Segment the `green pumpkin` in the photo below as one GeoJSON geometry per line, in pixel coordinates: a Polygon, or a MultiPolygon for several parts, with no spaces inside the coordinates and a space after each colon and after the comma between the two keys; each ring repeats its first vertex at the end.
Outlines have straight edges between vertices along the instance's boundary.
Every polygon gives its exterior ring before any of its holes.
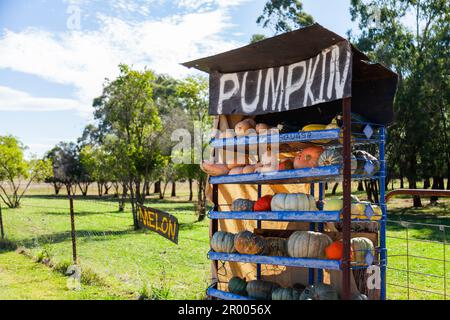
{"type": "Polygon", "coordinates": [[[293,288],[277,288],[279,289],[275,289],[272,293],[272,300],[299,300],[301,293],[302,292],[298,290],[293,288]]]}
{"type": "Polygon", "coordinates": [[[261,280],[254,280],[247,283],[247,287],[246,289],[249,297],[259,300],[270,300],[272,297],[272,292],[280,287],[278,284],[272,282],[261,280]]]}
{"type": "Polygon", "coordinates": [[[236,251],[234,245],[235,234],[227,232],[219,231],[217,231],[213,236],[210,242],[211,248],[216,252],[232,253],[236,251]]]}
{"type": "MultiPolygon", "coordinates": [[[[339,165],[343,165],[343,159],[342,148],[329,148],[322,152],[321,154],[318,161],[318,165],[321,166],[339,165]]],[[[352,175],[356,171],[357,167],[357,161],[355,156],[351,154],[351,171],[352,175]]]]}
{"type": "Polygon", "coordinates": [[[253,211],[254,201],[249,200],[245,199],[237,199],[233,201],[231,209],[233,211],[253,211]]]}
{"type": "Polygon", "coordinates": [[[300,297],[300,300],[339,300],[339,298],[338,294],[334,288],[330,285],[321,283],[319,284],[313,285],[309,285],[302,293],[300,297]]]}
{"type": "Polygon", "coordinates": [[[245,281],[246,280],[236,276],[230,279],[228,283],[228,291],[235,294],[243,296],[247,296],[247,290],[246,292],[247,282],[245,281]]]}

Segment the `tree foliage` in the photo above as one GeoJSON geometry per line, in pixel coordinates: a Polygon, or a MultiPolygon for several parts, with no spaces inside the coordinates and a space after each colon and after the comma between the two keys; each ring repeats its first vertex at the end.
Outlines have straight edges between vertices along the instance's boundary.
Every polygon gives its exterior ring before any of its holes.
{"type": "Polygon", "coordinates": [[[25,148],[19,140],[12,136],[0,136],[0,198],[9,208],[18,208],[22,199],[32,182],[37,182],[42,181],[51,174],[51,162],[47,160],[32,159],[27,161],[24,157],[24,152],[25,148]]]}
{"type": "MultiPolygon", "coordinates": [[[[358,22],[358,32],[349,34],[360,49],[368,54],[372,59],[381,63],[397,72],[399,76],[398,90],[394,104],[395,122],[389,129],[387,149],[391,176],[406,177],[411,188],[416,188],[418,178],[430,178],[443,181],[444,175],[449,177],[450,167],[449,121],[449,98],[450,86],[448,74],[450,67],[448,58],[449,54],[448,20],[449,12],[449,2],[444,0],[400,0],[396,1],[384,0],[369,1],[351,0],[351,10],[352,20],[358,22]],[[377,12],[379,20],[375,26],[371,20],[377,12]],[[413,25],[407,21],[414,21],[413,25]]],[[[415,205],[420,206],[420,199],[416,198],[415,205]]]]}
{"type": "Polygon", "coordinates": [[[258,17],[256,22],[264,28],[269,28],[274,34],[278,34],[290,31],[313,24],[314,20],[312,16],[308,14],[304,11],[302,2],[298,0],[269,0],[265,5],[262,14],[258,17]]]}

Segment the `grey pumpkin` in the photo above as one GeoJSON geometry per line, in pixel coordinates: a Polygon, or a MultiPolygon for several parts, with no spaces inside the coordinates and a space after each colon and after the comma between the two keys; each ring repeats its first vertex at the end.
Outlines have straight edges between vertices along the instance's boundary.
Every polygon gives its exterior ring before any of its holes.
{"type": "Polygon", "coordinates": [[[231,210],[234,211],[253,211],[254,201],[246,199],[242,199],[240,198],[238,199],[237,199],[232,202],[231,210]]]}
{"type": "Polygon", "coordinates": [[[213,236],[210,242],[211,246],[211,247],[215,252],[232,253],[236,251],[234,245],[235,234],[227,232],[221,231],[217,231],[213,236]]]}

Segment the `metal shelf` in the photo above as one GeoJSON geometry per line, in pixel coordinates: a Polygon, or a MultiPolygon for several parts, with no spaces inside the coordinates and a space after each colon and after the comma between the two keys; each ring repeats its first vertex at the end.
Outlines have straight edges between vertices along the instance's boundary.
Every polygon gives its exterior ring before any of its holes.
{"type": "Polygon", "coordinates": [[[225,291],[220,290],[213,288],[208,288],[207,293],[207,295],[213,297],[218,298],[224,300],[256,300],[249,297],[247,297],[235,294],[225,291]]]}
{"type": "Polygon", "coordinates": [[[288,133],[274,134],[273,135],[267,134],[244,136],[228,138],[215,138],[211,140],[211,146],[215,148],[220,148],[230,146],[236,146],[260,144],[278,143],[309,142],[317,140],[339,140],[340,129],[330,129],[328,130],[304,131],[288,133]]]}
{"type": "MultiPolygon", "coordinates": [[[[305,131],[276,134],[267,134],[253,135],[225,138],[213,138],[210,143],[213,148],[220,148],[244,146],[250,146],[260,144],[267,144],[276,143],[280,144],[280,150],[287,151],[286,149],[292,149],[292,151],[306,147],[309,144],[320,145],[325,147],[332,146],[342,146],[340,141],[341,129],[328,129],[326,130],[305,131]],[[327,143],[317,142],[321,140],[331,140],[327,143]],[[283,146],[288,144],[292,144],[291,148],[283,146]]],[[[380,143],[380,137],[376,134],[368,136],[363,133],[353,133],[352,145],[357,145],[380,143]]]]}
{"type": "Polygon", "coordinates": [[[252,263],[274,265],[278,265],[298,267],[321,269],[339,270],[341,266],[340,260],[315,259],[311,258],[300,258],[284,257],[272,256],[254,255],[234,253],[222,253],[218,252],[210,251],[207,257],[211,260],[216,260],[236,262],[247,263],[252,263]]]}
{"type": "MultiPolygon", "coordinates": [[[[340,218],[341,211],[209,211],[209,219],[223,219],[246,220],[284,221],[320,222],[339,222],[343,220],[340,218]]],[[[352,218],[353,222],[377,222],[383,219],[366,219],[352,218]]]]}
{"type": "MultiPolygon", "coordinates": [[[[298,183],[305,183],[331,181],[337,181],[342,179],[342,165],[331,165],[329,166],[323,166],[311,168],[294,169],[288,170],[256,173],[215,176],[211,176],[209,179],[210,184],[275,184],[298,183]]],[[[379,174],[372,175],[356,174],[351,176],[353,180],[364,179],[379,179],[379,174]]]]}

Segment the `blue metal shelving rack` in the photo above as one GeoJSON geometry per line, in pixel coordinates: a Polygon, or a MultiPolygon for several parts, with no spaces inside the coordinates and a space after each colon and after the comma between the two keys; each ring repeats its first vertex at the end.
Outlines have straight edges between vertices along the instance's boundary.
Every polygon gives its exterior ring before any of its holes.
{"type": "MultiPolygon", "coordinates": [[[[338,181],[343,179],[343,166],[340,165],[260,173],[233,175],[210,177],[209,182],[214,185],[225,184],[258,184],[258,198],[261,198],[261,185],[266,184],[301,183],[311,183],[311,193],[314,194],[314,182],[319,184],[319,211],[303,211],[229,212],[219,211],[217,200],[217,187],[213,193],[215,201],[214,209],[209,212],[209,218],[215,221],[222,219],[257,220],[257,226],[261,227],[261,221],[298,221],[310,223],[310,230],[323,231],[324,222],[341,222],[343,213],[339,211],[323,211],[324,183],[328,181],[338,181]]],[[[379,154],[379,172],[373,176],[370,172],[351,176],[351,180],[362,179],[378,179],[380,184],[378,205],[382,208],[382,215],[379,221],[379,245],[378,250],[381,279],[380,297],[383,301],[386,297],[386,265],[387,261],[386,240],[386,226],[385,181],[386,168],[384,154],[386,132],[383,126],[372,123],[352,122],[364,127],[363,133],[352,134],[352,144],[356,146],[370,144],[378,144],[379,154]]],[[[323,282],[323,269],[341,270],[345,268],[341,261],[335,260],[248,255],[235,253],[231,254],[209,251],[208,258],[213,261],[229,261],[247,263],[255,263],[257,267],[257,280],[261,277],[261,264],[279,265],[309,268],[309,283],[323,282]]],[[[248,146],[260,143],[269,143],[275,141],[281,144],[298,143],[313,143],[317,140],[331,140],[326,144],[319,144],[330,147],[342,147],[341,141],[342,133],[340,129],[331,129],[306,132],[279,134],[275,139],[269,135],[213,139],[210,144],[215,148],[221,148],[233,146],[248,146]]],[[[207,290],[207,294],[212,297],[229,300],[253,300],[211,287],[207,290]]],[[[374,221],[353,218],[351,221],[374,221]]],[[[350,266],[350,268],[364,268],[368,266],[350,266]]]]}

